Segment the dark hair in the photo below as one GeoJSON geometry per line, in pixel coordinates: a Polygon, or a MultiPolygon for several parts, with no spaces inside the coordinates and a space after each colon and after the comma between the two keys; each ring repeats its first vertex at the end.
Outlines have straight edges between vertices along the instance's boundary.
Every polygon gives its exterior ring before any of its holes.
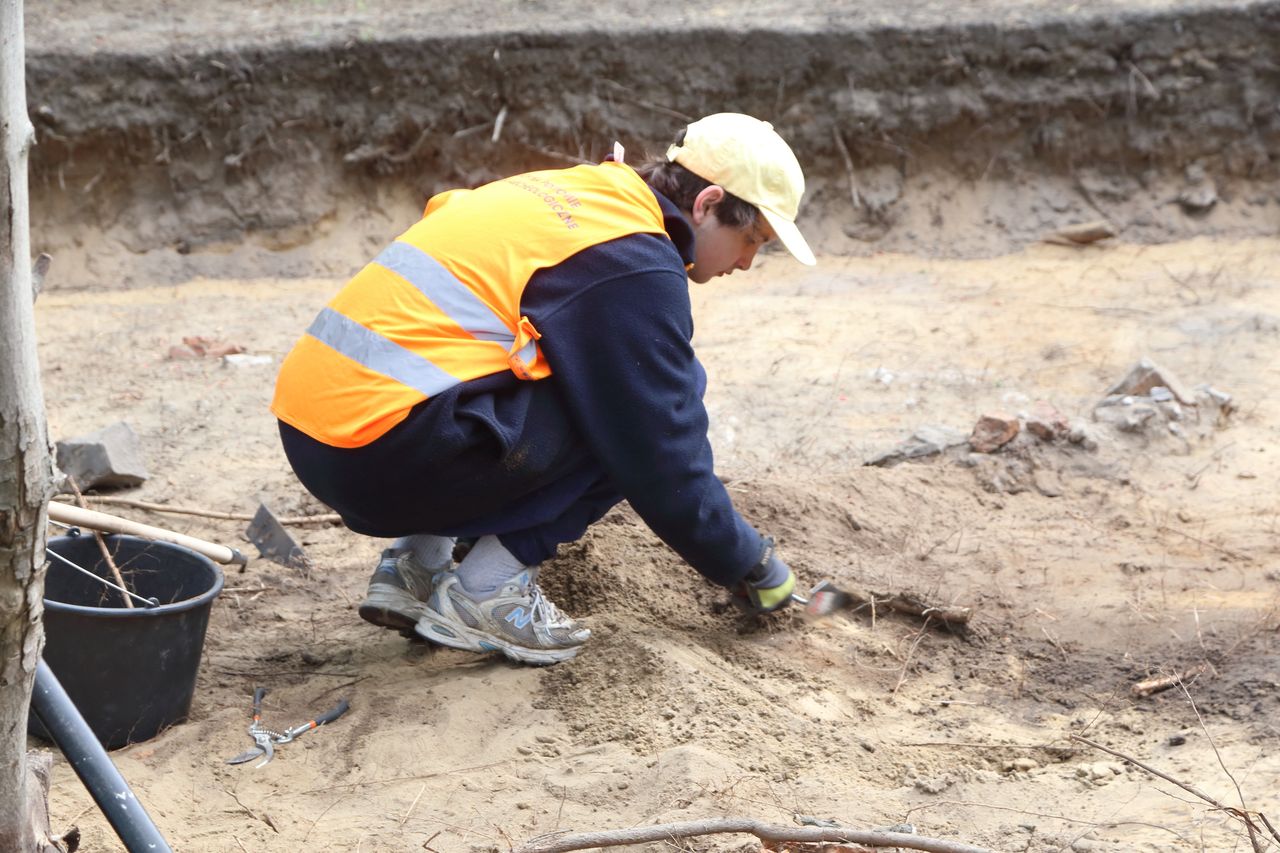
{"type": "MultiPolygon", "coordinates": [[[[691,211],[697,194],[713,184],[681,165],[661,157],[647,162],[637,167],[637,171],[649,186],[666,197],[683,211],[691,211]]],[[[722,224],[740,228],[754,227],[761,216],[757,207],[726,191],[724,196],[713,208],[717,219],[722,224]]],[[[683,129],[674,141],[678,145],[683,141],[684,133],[683,129]]]]}

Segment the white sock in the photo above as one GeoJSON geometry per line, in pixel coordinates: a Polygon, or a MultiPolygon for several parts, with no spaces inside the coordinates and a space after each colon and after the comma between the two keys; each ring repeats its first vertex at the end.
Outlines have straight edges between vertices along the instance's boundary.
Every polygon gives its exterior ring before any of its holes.
{"type": "Polygon", "coordinates": [[[416,561],[421,565],[431,570],[446,570],[451,567],[453,549],[456,541],[452,538],[426,534],[419,534],[398,538],[391,547],[397,551],[411,550],[416,561]]]}
{"type": "Polygon", "coordinates": [[[487,535],[480,538],[457,568],[459,582],[467,593],[473,596],[491,594],[528,567],[508,551],[495,535],[487,535]]]}

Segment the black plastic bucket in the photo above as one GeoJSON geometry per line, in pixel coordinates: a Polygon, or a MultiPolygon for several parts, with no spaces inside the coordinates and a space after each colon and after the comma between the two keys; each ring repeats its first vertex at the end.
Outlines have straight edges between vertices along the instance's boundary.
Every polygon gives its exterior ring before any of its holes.
{"type": "MultiPolygon", "coordinates": [[[[100,742],[109,749],[150,739],[165,727],[184,721],[190,710],[212,602],[224,585],[223,573],[211,560],[184,547],[130,536],[108,535],[105,541],[129,589],[144,599],[157,599],[161,606],[148,607],[135,600],[135,609],[126,609],[121,593],[50,556],[44,597],[46,644],[43,656],[100,742]]],[[[113,577],[91,534],[53,538],[47,545],[53,552],[109,581],[113,577]]],[[[32,714],[31,734],[49,738],[32,714]]]]}

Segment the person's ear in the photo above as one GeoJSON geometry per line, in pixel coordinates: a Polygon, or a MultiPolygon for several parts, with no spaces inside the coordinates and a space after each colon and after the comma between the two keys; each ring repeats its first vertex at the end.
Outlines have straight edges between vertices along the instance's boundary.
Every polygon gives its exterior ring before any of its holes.
{"type": "Polygon", "coordinates": [[[723,188],[713,184],[701,190],[695,198],[691,212],[692,223],[696,226],[700,225],[709,216],[714,216],[714,208],[725,198],[725,192],[723,188]]]}

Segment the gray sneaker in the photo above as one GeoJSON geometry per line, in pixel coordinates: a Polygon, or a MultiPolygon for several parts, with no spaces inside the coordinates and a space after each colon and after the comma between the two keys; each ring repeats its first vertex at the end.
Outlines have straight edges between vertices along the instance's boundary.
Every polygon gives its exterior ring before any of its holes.
{"type": "Polygon", "coordinates": [[[477,600],[464,590],[456,573],[450,572],[441,576],[416,629],[418,635],[433,642],[454,648],[477,652],[500,652],[514,661],[533,664],[552,664],[573,658],[590,636],[590,630],[561,613],[543,594],[536,582],[536,567],[522,572],[485,600],[477,600]]]}
{"type": "Polygon", "coordinates": [[[370,579],[365,599],[359,606],[359,615],[372,624],[401,631],[407,636],[413,636],[416,624],[426,610],[436,580],[449,566],[434,569],[421,565],[410,550],[385,549],[370,579]]]}

